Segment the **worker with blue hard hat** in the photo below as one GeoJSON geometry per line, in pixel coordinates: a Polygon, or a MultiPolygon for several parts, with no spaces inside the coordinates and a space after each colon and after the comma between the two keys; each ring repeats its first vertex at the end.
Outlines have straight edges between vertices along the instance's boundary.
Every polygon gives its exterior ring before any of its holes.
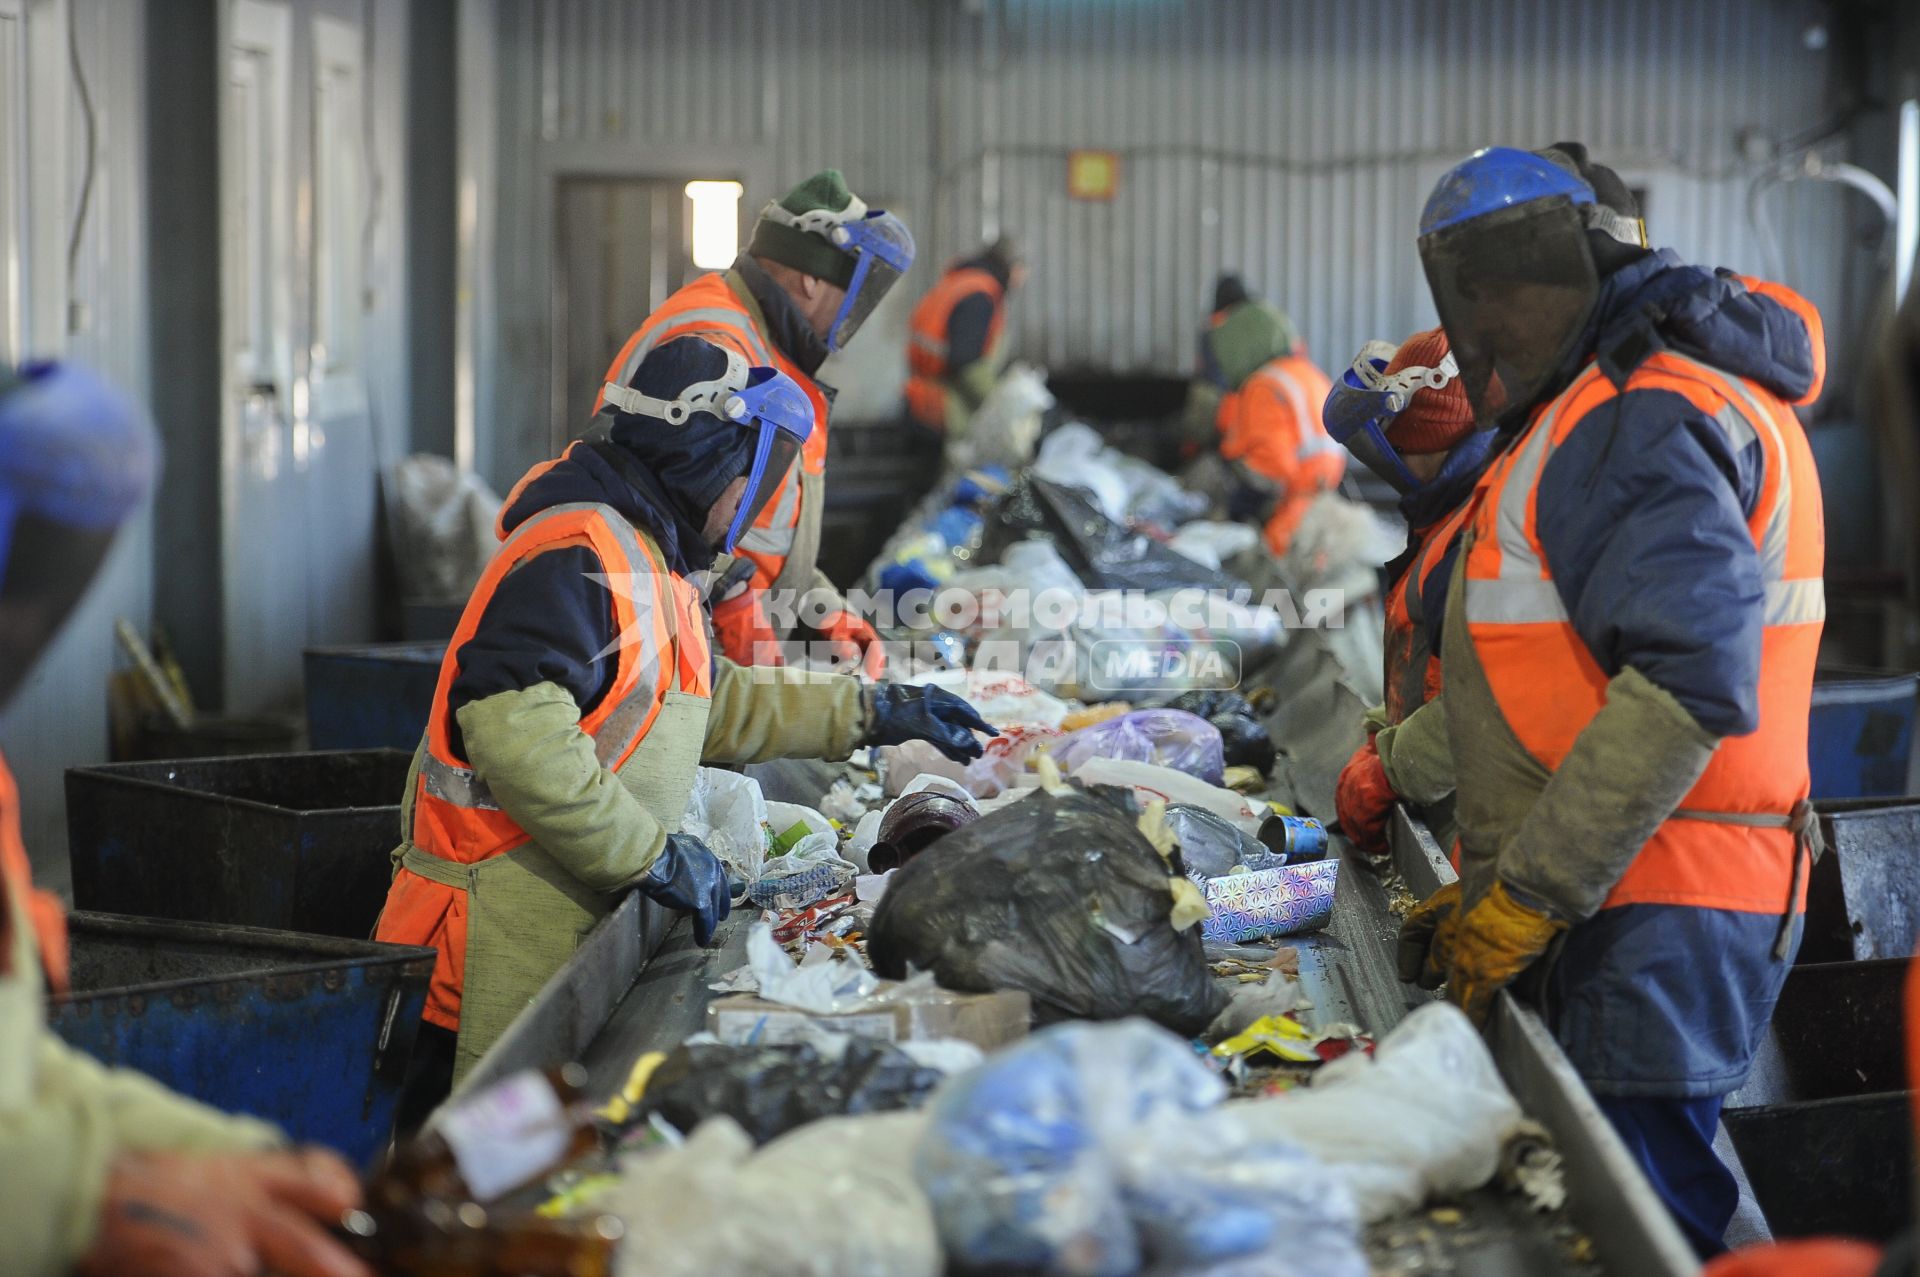
{"type": "MultiPolygon", "coordinates": [[[[206,1277],[273,1272],[292,1277],[366,1277],[368,1270],[324,1230],[360,1200],[352,1170],[328,1150],[289,1148],[282,1133],[261,1121],[217,1112],[128,1070],[110,1068],[69,1047],[45,1027],[45,996],[68,985],[65,914],[57,898],[33,888],[20,825],[19,795],[10,773],[0,764],[0,1248],[9,1277],[206,1277]]],[[[84,595],[119,530],[144,500],[157,470],[157,447],[147,415],[96,375],[75,365],[44,363],[0,370],[0,709],[6,705],[84,595]]]]}
{"type": "Polygon", "coordinates": [[[1822,496],[1806,435],[1792,408],[1818,396],[1824,377],[1823,333],[1815,308],[1783,286],[1686,265],[1671,250],[1650,251],[1630,191],[1575,143],[1534,152],[1491,147],[1446,172],[1423,210],[1418,248],[1465,392],[1502,450],[1476,484],[1438,631],[1456,794],[1460,880],[1418,908],[1402,929],[1402,976],[1435,986],[1483,1020],[1500,988],[1519,981],[1697,1250],[1714,1254],[1737,1203],[1736,1181],[1712,1151],[1722,1099],[1744,1082],[1797,945],[1817,833],[1808,807],[1807,714],[1824,613],[1822,496]]]}

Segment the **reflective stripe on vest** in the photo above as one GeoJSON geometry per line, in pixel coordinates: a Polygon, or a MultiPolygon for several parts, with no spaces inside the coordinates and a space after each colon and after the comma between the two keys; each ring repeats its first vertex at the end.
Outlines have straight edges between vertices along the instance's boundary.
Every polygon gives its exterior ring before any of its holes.
{"type": "Polygon", "coordinates": [[[1300,439],[1297,455],[1303,459],[1324,453],[1341,451],[1341,447],[1326,431],[1322,418],[1321,405],[1311,404],[1307,393],[1295,376],[1276,362],[1267,363],[1253,377],[1268,382],[1286,403],[1299,425],[1300,439]]]}
{"type": "Polygon", "coordinates": [[[1598,406],[1635,389],[1656,389],[1678,394],[1719,425],[1736,451],[1758,443],[1763,469],[1748,528],[1760,562],[1765,587],[1757,731],[1721,740],[1701,778],[1637,856],[1605,902],[1608,907],[1638,903],[1675,904],[1763,913],[1797,912],[1800,842],[1788,825],[1809,790],[1806,733],[1813,669],[1824,615],[1822,507],[1816,469],[1803,431],[1786,405],[1733,376],[1665,350],[1641,365],[1618,391],[1592,366],[1538,415],[1516,446],[1492,465],[1476,492],[1460,588],[1475,655],[1514,738],[1544,767],[1556,769],[1579,734],[1604,704],[1608,679],[1574,630],[1540,547],[1537,507],[1539,480],[1557,448],[1598,406]]]}
{"type": "Polygon", "coordinates": [[[949,375],[950,327],[953,309],[969,296],[984,293],[992,300],[993,312],[982,353],[994,350],[1004,322],[1004,287],[992,273],[976,267],[948,271],[916,305],[909,321],[909,369],[916,377],[938,379],[949,375]]]}
{"type": "Polygon", "coordinates": [[[662,655],[676,649],[675,634],[688,623],[675,603],[676,582],[666,567],[618,513],[601,504],[575,503],[551,507],[523,523],[497,551],[468,604],[443,661],[419,773],[410,840],[428,854],[466,864],[514,849],[529,838],[499,806],[482,778],[451,753],[448,704],[462,646],[471,639],[498,585],[515,566],[541,551],[585,543],[603,565],[599,580],[610,592],[618,636],[615,678],[598,706],[580,720],[602,766],[616,770],[632,752],[658,712],[662,655]]]}

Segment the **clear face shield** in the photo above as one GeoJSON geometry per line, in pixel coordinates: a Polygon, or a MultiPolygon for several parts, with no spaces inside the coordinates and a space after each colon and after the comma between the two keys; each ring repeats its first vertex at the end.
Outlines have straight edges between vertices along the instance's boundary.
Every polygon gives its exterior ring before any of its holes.
{"type": "Polygon", "coordinates": [[[1599,283],[1579,209],[1566,198],[1557,196],[1505,208],[1422,236],[1419,249],[1436,307],[1479,424],[1502,426],[1522,417],[1559,377],[1597,302],[1599,283]]]}
{"type": "Polygon", "coordinates": [[[1329,434],[1363,464],[1405,496],[1423,486],[1388,439],[1387,430],[1420,389],[1444,389],[1458,374],[1455,358],[1450,353],[1437,368],[1409,367],[1390,374],[1385,372],[1397,349],[1390,342],[1369,342],[1335,386],[1326,403],[1323,418],[1329,434]]]}
{"type": "Polygon", "coordinates": [[[746,473],[747,483],[721,548],[725,553],[734,554],[737,541],[778,494],[810,434],[814,425],[813,404],[794,379],[769,366],[749,366],[740,353],[726,348],[727,368],[722,377],[692,384],[671,401],[644,395],[631,387],[608,382],[604,388],[605,403],[621,412],[658,419],[672,426],[682,426],[696,413],[707,413],[756,432],[754,452],[746,473]]]}
{"type": "Polygon", "coordinates": [[[842,212],[816,210],[795,216],[776,202],[767,206],[761,216],[806,232],[819,234],[843,252],[855,257],[855,268],[844,299],[828,331],[825,341],[830,352],[844,348],[896,283],[912,266],[916,252],[912,235],[901,220],[883,210],[871,210],[856,196],[842,212]]]}

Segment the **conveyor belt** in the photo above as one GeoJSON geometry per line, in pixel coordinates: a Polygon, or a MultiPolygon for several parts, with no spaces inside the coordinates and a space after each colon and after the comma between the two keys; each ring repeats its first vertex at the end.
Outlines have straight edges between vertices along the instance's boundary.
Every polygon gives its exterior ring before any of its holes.
{"type": "MultiPolygon", "coordinates": [[[[1485,1189],[1457,1204],[1461,1215],[1418,1216],[1370,1229],[1368,1245],[1381,1272],[1466,1277],[1551,1273],[1629,1277],[1678,1277],[1698,1270],[1688,1247],[1536,1016],[1503,997],[1488,1040],[1503,1075],[1526,1111],[1553,1133],[1566,1160],[1571,1199],[1567,1216],[1544,1217],[1516,1208],[1513,1199],[1485,1189]],[[1592,1239],[1594,1261],[1573,1258],[1576,1232],[1592,1239]]],[[[633,897],[595,933],[468,1079],[468,1089],[517,1068],[579,1059],[587,1066],[596,1099],[616,1092],[641,1053],[670,1049],[703,1027],[712,983],[744,962],[751,911],[730,918],[709,950],[694,947],[689,929],[633,897]]],[[[1394,919],[1379,877],[1358,863],[1349,844],[1334,838],[1343,862],[1332,923],[1321,933],[1287,940],[1300,952],[1300,977],[1313,1006],[1307,1018],[1316,1025],[1346,1020],[1381,1036],[1428,996],[1397,981],[1393,960],[1394,919]]],[[[826,763],[778,763],[752,769],[770,798],[816,804],[838,770],[826,763]]],[[[1428,837],[1403,815],[1396,824],[1397,862],[1417,894],[1424,894],[1452,874],[1428,837]]],[[[1326,775],[1318,760],[1307,760],[1306,774],[1326,775]]]]}

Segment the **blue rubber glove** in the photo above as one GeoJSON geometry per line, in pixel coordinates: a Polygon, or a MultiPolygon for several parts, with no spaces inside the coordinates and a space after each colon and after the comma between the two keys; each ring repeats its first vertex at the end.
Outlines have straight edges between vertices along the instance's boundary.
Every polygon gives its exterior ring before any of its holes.
{"type": "Polygon", "coordinates": [[[703,947],[709,943],[719,923],[729,915],[731,905],[729,884],[724,864],[700,839],[689,834],[669,834],[662,852],[636,885],[643,893],[664,906],[691,915],[697,944],[703,947]]]}
{"type": "Polygon", "coordinates": [[[968,762],[981,756],[984,748],[974,734],[975,730],[994,737],[999,732],[979,715],[967,701],[937,688],[890,683],[867,689],[867,729],[862,743],[869,745],[898,745],[910,740],[926,740],[950,760],[968,762]]]}

